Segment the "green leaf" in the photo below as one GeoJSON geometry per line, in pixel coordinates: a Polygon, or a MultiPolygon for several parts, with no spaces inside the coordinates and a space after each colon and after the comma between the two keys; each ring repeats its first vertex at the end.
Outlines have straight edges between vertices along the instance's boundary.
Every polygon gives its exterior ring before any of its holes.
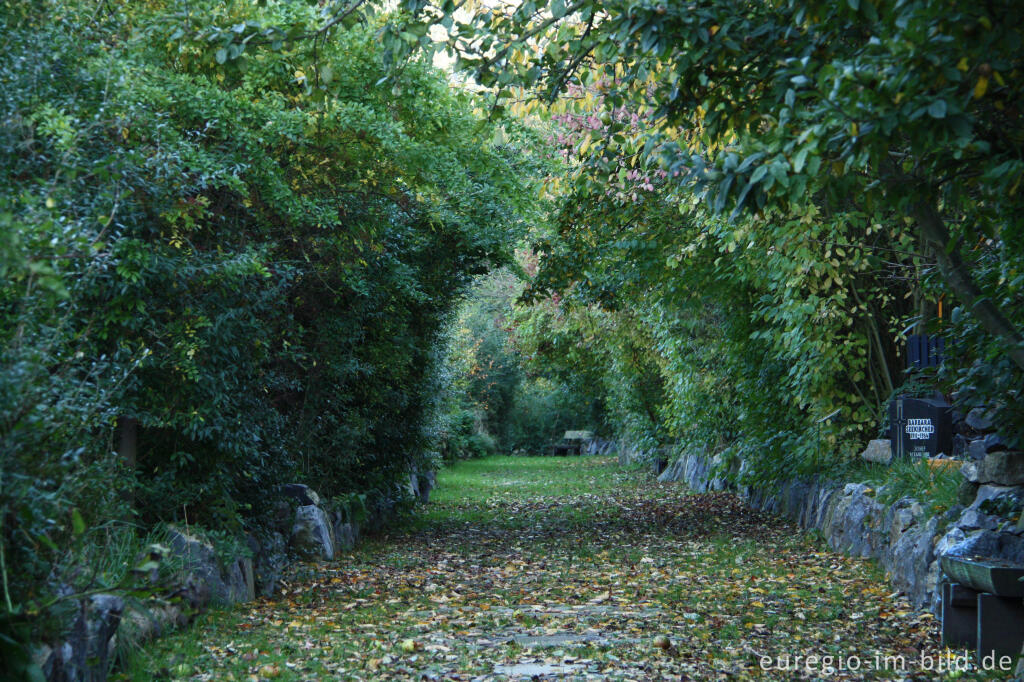
{"type": "Polygon", "coordinates": [[[940,99],[932,103],[928,108],[928,114],[934,118],[941,119],[945,117],[947,112],[947,105],[945,101],[940,99]]]}
{"type": "Polygon", "coordinates": [[[216,51],[215,55],[215,59],[218,64],[223,64],[227,61],[228,53],[226,48],[221,48],[216,51]]]}
{"type": "Polygon", "coordinates": [[[71,513],[73,533],[77,536],[83,534],[86,529],[86,524],[78,508],[73,508],[71,513]]]}

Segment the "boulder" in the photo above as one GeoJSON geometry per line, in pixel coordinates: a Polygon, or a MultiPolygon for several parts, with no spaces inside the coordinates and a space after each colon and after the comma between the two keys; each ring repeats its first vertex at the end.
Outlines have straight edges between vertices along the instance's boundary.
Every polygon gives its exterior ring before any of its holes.
{"type": "Polygon", "coordinates": [[[968,509],[978,509],[982,503],[988,500],[1007,493],[1020,495],[1024,495],[1024,486],[1007,486],[986,484],[979,486],[974,500],[968,509]]]}
{"type": "Polygon", "coordinates": [[[169,531],[169,545],[172,553],[181,560],[183,573],[179,593],[195,608],[202,608],[208,602],[227,604],[250,600],[254,597],[252,560],[244,556],[218,557],[215,548],[205,540],[173,526],[169,531]]]}
{"type": "Polygon", "coordinates": [[[983,460],[986,454],[985,439],[979,438],[973,440],[968,444],[967,451],[968,456],[973,460],[983,460]]]}
{"type": "Polygon", "coordinates": [[[867,447],[861,455],[864,460],[888,465],[892,459],[891,441],[887,439],[878,439],[870,441],[867,447]]]}
{"type": "Polygon", "coordinates": [[[128,641],[134,644],[141,644],[166,634],[187,624],[188,619],[179,605],[155,600],[151,600],[145,604],[135,605],[127,609],[122,619],[122,624],[117,636],[119,641],[128,641]]]}
{"type": "Polygon", "coordinates": [[[113,638],[120,624],[125,605],[123,598],[114,595],[98,594],[78,601],[78,613],[67,641],[52,651],[43,668],[48,680],[65,680],[69,682],[103,682],[107,677],[113,657],[113,638]]]}
{"type": "Polygon", "coordinates": [[[1002,437],[997,434],[993,433],[985,436],[983,441],[986,453],[990,453],[994,452],[1003,451],[1008,449],[1006,444],[1002,437]]]}
{"type": "Polygon", "coordinates": [[[940,558],[950,551],[953,547],[966,540],[967,535],[961,527],[955,525],[948,529],[945,534],[938,538],[935,544],[934,551],[936,558],[940,558]]]}
{"type": "Polygon", "coordinates": [[[990,413],[984,408],[977,407],[969,411],[965,419],[967,425],[976,431],[983,432],[987,431],[993,428],[993,424],[990,413]]]}
{"type": "Polygon", "coordinates": [[[335,556],[335,545],[332,525],[323,509],[314,505],[304,505],[297,508],[289,543],[296,552],[303,556],[333,560],[335,556]]]}
{"type": "Polygon", "coordinates": [[[410,473],[408,489],[409,494],[423,504],[429,503],[430,492],[435,485],[436,481],[436,473],[432,471],[416,473],[410,473]]]}
{"type": "MultiPolygon", "coordinates": [[[[882,564],[891,575],[894,586],[903,591],[915,608],[922,608],[930,602],[928,573],[934,559],[934,543],[938,522],[934,517],[924,523],[915,523],[905,527],[894,542],[889,545],[882,555],[882,564]]],[[[894,523],[893,529],[899,527],[894,523]]]]}
{"type": "Polygon", "coordinates": [[[876,555],[883,543],[880,528],[885,509],[871,495],[873,491],[868,486],[861,484],[849,484],[844,489],[842,495],[836,503],[831,515],[823,529],[824,534],[833,548],[851,555],[866,558],[876,555]]]}
{"type": "Polygon", "coordinates": [[[1006,486],[1024,485],[1024,452],[1002,450],[1004,451],[989,452],[981,462],[967,462],[962,466],[961,471],[967,480],[981,484],[990,484],[1006,486]]]}
{"type": "Polygon", "coordinates": [[[73,651],[71,645],[65,642],[51,649],[47,646],[47,655],[41,667],[45,679],[49,682],[66,682],[69,680],[68,671],[68,666],[73,657],[73,651]]]}
{"type": "Polygon", "coordinates": [[[962,557],[973,557],[978,556],[990,559],[998,559],[1009,562],[1014,565],[1024,565],[1024,539],[1014,534],[989,531],[988,530],[970,534],[966,539],[950,548],[946,553],[948,555],[962,557]]]}
{"type": "Polygon", "coordinates": [[[679,458],[674,461],[661,472],[657,479],[660,482],[677,482],[681,480],[685,471],[685,458],[679,458]]]}
{"type": "Polygon", "coordinates": [[[998,520],[975,509],[969,509],[964,511],[962,515],[957,522],[957,526],[964,531],[983,529],[981,530],[994,530],[999,524],[998,520]]]}

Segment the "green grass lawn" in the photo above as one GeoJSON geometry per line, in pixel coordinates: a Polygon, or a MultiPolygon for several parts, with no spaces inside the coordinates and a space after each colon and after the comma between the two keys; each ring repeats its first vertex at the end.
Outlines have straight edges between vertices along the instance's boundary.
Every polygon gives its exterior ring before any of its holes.
{"type": "Polygon", "coordinates": [[[297,565],[277,598],[199,616],[195,626],[149,645],[134,656],[126,678],[199,680],[434,679],[607,679],[938,679],[944,677],[921,666],[940,657],[937,626],[931,615],[912,612],[872,563],[834,554],[789,523],[750,511],[735,497],[724,493],[690,495],[681,485],[656,483],[647,470],[620,468],[612,458],[496,458],[460,463],[440,473],[434,500],[411,521],[367,541],[334,563],[297,565]]]}

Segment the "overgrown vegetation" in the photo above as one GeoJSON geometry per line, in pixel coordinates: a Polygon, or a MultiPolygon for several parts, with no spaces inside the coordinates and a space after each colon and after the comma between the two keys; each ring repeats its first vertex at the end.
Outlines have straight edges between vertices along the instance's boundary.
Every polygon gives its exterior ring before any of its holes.
{"type": "Polygon", "coordinates": [[[524,336],[517,320],[515,305],[523,290],[522,274],[502,269],[477,282],[467,297],[452,333],[447,369],[449,378],[442,416],[441,450],[446,460],[510,452],[525,454],[543,453],[565,431],[602,427],[602,406],[571,372],[562,374],[524,362],[524,336]]]}
{"type": "Polygon", "coordinates": [[[119,541],[99,531],[116,521],[144,527],[178,520],[238,535],[258,518],[279,483],[305,481],[328,496],[358,494],[394,499],[408,471],[427,468],[442,333],[471,278],[510,260],[511,247],[532,215],[534,161],[528,131],[511,124],[498,136],[469,93],[456,89],[425,60],[412,58],[388,72],[376,34],[384,17],[323,30],[317,7],[294,2],[8,2],[0,13],[0,159],[4,180],[0,188],[0,525],[5,620],[23,623],[18,639],[56,636],[67,620],[41,618],[55,595],[113,588],[117,581],[93,565],[119,541]],[[221,25],[234,34],[262,25],[289,24],[291,34],[267,33],[246,43],[245,55],[212,39],[221,25]]]}
{"type": "MultiPolygon", "coordinates": [[[[369,0],[218,2],[211,0],[0,0],[0,548],[4,673],[27,672],[26,641],[59,638],[72,598],[96,590],[126,589],[131,567],[162,523],[186,522],[231,539],[259,525],[278,483],[307,481],[355,520],[396,501],[409,474],[448,460],[506,452],[537,453],[567,429],[587,429],[646,448],[710,450],[755,484],[810,473],[846,471],[866,440],[880,432],[882,407],[896,393],[941,390],[966,409],[986,405],[1009,448],[1024,434],[1024,152],[1024,7],[1012,0],[951,6],[930,1],[868,2],[698,0],[689,4],[542,0],[500,5],[409,0],[387,11],[369,0]],[[945,337],[945,363],[908,383],[901,343],[911,330],[945,337]],[[428,52],[440,42],[453,50],[457,79],[432,67],[428,52]]],[[[947,505],[952,477],[907,464],[885,494],[932,490],[947,505]]]]}
{"type": "Polygon", "coordinates": [[[551,120],[550,144],[569,164],[545,186],[560,208],[555,227],[534,237],[539,269],[526,295],[534,307],[519,311],[529,356],[559,375],[587,376],[586,387],[604,404],[611,428],[641,444],[716,449],[743,460],[751,479],[771,479],[834,468],[852,457],[878,429],[879,408],[905,380],[902,342],[909,331],[936,333],[946,338],[946,363],[931,385],[954,398],[962,410],[986,404],[1012,449],[1022,431],[1019,394],[1024,376],[1024,232],[1022,228],[1022,7],[1011,0],[951,8],[936,2],[735,2],[708,0],[689,4],[542,0],[458,15],[446,4],[420,0],[410,26],[449,22],[448,43],[475,77],[518,111],[551,120]],[[517,104],[525,91],[552,105],[517,104]]]}

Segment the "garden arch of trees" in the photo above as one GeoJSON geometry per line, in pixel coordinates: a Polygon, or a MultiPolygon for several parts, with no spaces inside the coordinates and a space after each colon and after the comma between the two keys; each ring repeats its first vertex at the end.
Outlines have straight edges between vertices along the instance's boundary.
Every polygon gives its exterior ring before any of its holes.
{"type": "Polygon", "coordinates": [[[986,405],[1013,448],[1024,426],[1024,239],[1021,4],[1017,2],[698,0],[692,2],[531,0],[511,4],[410,0],[386,12],[368,2],[6,1],[0,6],[3,185],[0,189],[0,490],[5,619],[19,622],[58,603],[51,586],[74,580],[116,534],[182,520],[229,532],[258,526],[267,489],[301,479],[340,499],[384,500],[410,471],[431,467],[434,456],[539,445],[558,428],[587,425],[640,445],[709,448],[746,461],[750,477],[768,479],[841,466],[882,427],[881,408],[895,392],[951,393],[962,409],[986,405]],[[925,377],[907,375],[900,344],[911,328],[945,336],[947,362],[925,377]],[[474,298],[458,325],[456,314],[474,277],[503,268],[483,289],[499,307],[474,298]],[[431,66],[430,53],[448,47],[457,77],[431,66]],[[458,328],[472,328],[488,343],[458,342],[458,328]],[[818,419],[837,410],[842,417],[820,428],[818,419]]]}

